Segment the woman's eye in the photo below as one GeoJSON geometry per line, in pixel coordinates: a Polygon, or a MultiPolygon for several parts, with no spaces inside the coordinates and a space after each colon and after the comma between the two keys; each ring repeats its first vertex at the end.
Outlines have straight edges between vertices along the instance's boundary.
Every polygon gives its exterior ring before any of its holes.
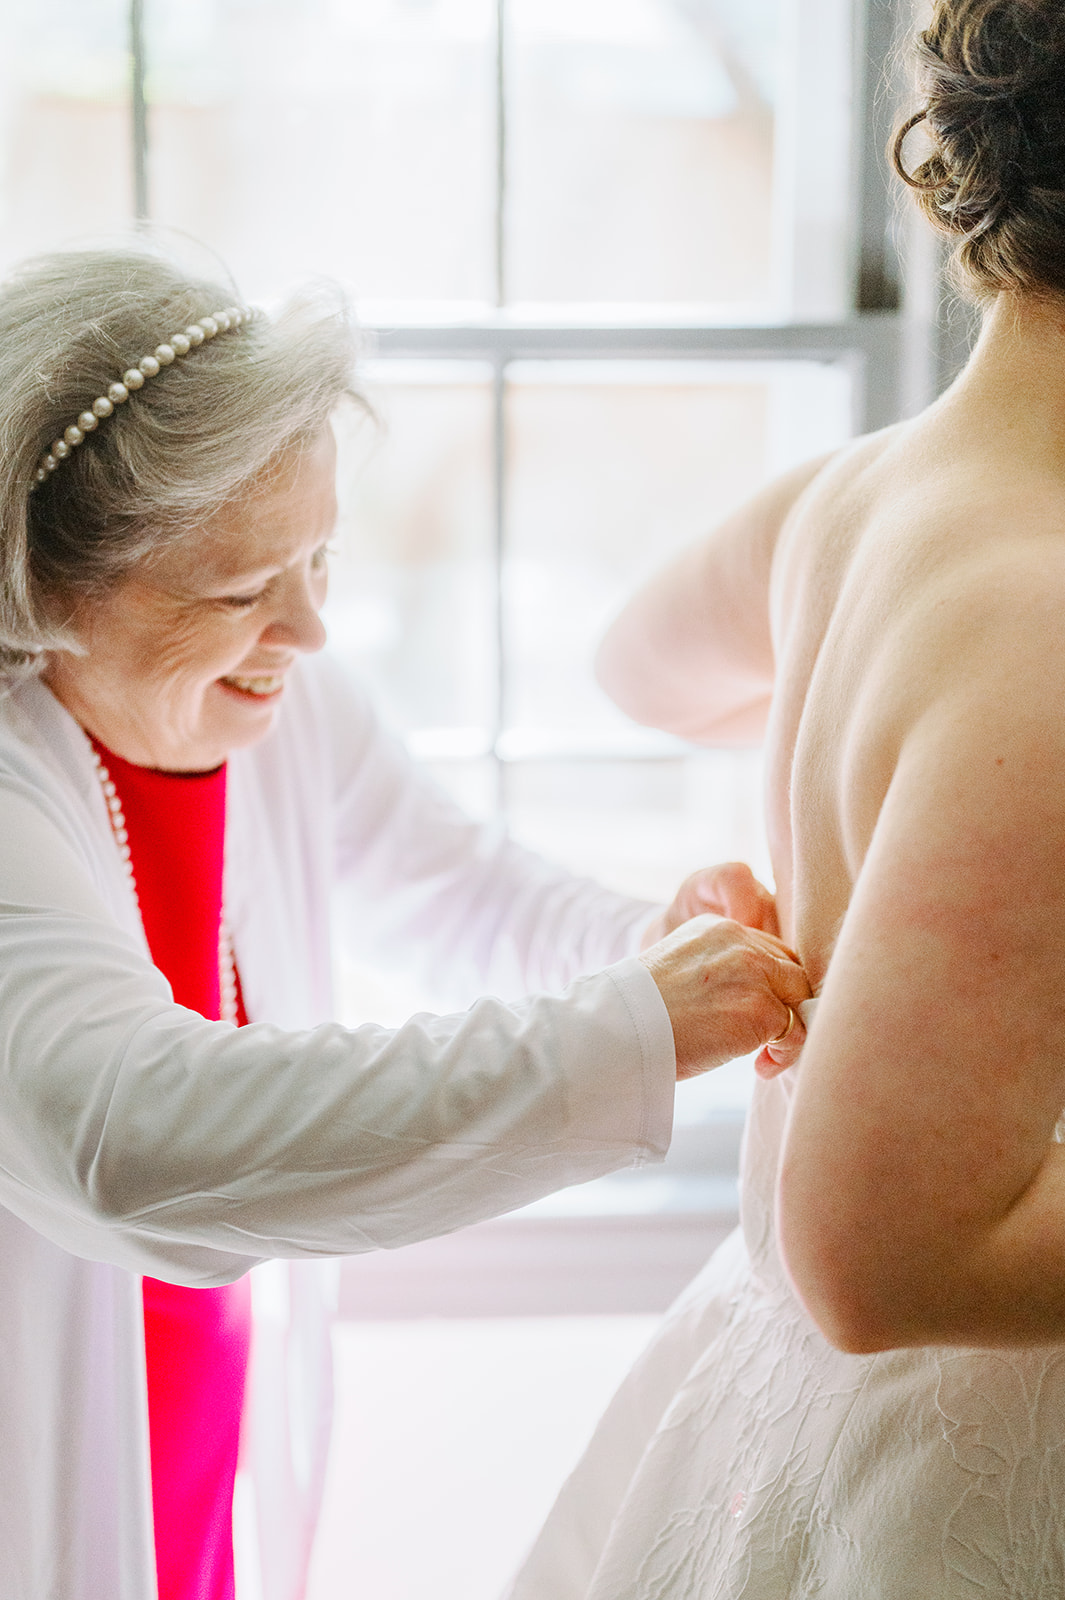
{"type": "Polygon", "coordinates": [[[247,609],[259,602],[263,596],[264,591],[259,591],[254,594],[246,595],[223,596],[222,602],[225,606],[236,609],[247,609]]]}
{"type": "Polygon", "coordinates": [[[336,553],[336,545],[328,544],[320,547],[315,551],[312,557],[312,565],[315,570],[321,571],[328,566],[329,558],[336,553]]]}

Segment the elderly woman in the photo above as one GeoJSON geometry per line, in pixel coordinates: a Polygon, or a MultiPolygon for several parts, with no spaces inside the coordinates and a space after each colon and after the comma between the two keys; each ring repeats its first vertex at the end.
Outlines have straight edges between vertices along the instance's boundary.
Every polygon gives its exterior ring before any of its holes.
{"type": "MultiPolygon", "coordinates": [[[[157,1583],[165,1600],[220,1600],[233,1592],[231,1503],[249,1348],[248,1267],[269,1257],[312,1258],[395,1245],[456,1227],[666,1148],[673,1080],[785,1035],[774,1062],[791,1062],[804,1033],[792,1010],[809,994],[803,974],[772,935],[706,916],[636,957],[654,909],[573,878],[474,826],[440,795],[381,732],[360,693],[320,660],[327,543],[335,517],[330,413],[352,390],[352,336],[341,305],[310,296],[270,319],[145,251],[66,254],[31,263],[0,292],[0,650],[7,691],[0,702],[0,1445],[0,1594],[71,1600],[146,1600],[157,1583]],[[380,958],[432,964],[508,993],[573,984],[559,998],[479,1002],[463,1017],[417,1017],[399,1031],[331,1025],[329,914],[334,883],[353,895],[366,944],[380,958]]],[[[258,1504],[272,1594],[299,1594],[322,1462],[319,1414],[298,1382],[299,1414],[288,1422],[295,1471],[258,1504]]],[[[767,926],[773,912],[749,878],[729,871],[691,881],[652,928],[661,933],[718,893],[767,926]]],[[[316,1326],[306,1305],[257,1352],[278,1357],[274,1399],[316,1326]]]]}

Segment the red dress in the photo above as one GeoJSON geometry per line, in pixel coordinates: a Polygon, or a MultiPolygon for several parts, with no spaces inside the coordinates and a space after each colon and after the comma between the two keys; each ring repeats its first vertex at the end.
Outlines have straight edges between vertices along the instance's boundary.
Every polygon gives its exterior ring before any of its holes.
{"type": "MultiPolygon", "coordinates": [[[[247,1277],[223,1288],[185,1288],[146,1278],[143,1286],[155,1541],[160,1600],[233,1600],[232,1500],[250,1341],[250,1286],[247,1277]]],[[[226,767],[204,774],[175,774],[130,765],[97,743],[97,751],[115,784],[124,815],[145,935],[155,964],[170,981],[176,1001],[212,1020],[220,1017],[219,943],[221,926],[226,767]]],[[[238,992],[238,1023],[247,1021],[238,992]]]]}

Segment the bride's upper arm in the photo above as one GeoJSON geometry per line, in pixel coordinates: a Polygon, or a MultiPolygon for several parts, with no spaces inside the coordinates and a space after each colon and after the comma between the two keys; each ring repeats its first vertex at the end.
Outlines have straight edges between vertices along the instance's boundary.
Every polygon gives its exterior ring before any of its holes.
{"type": "Polygon", "coordinates": [[[1061,1150],[1052,1137],[1065,1101],[1065,649],[1053,595],[1017,608],[1006,600],[963,649],[943,654],[939,683],[905,733],[830,964],[814,1026],[799,1066],[777,1197],[782,1253],[797,1290],[829,1338],[846,1349],[867,1350],[925,1343],[996,1344],[1065,1337],[1065,1203],[1057,1199],[1061,1150]]]}
{"type": "Polygon", "coordinates": [[[744,741],[757,736],[773,683],[773,653],[769,627],[768,584],[777,537],[788,512],[825,463],[821,458],[778,479],[657,575],[629,601],[604,637],[595,665],[601,685],[633,719],[696,740],[744,741]]]}

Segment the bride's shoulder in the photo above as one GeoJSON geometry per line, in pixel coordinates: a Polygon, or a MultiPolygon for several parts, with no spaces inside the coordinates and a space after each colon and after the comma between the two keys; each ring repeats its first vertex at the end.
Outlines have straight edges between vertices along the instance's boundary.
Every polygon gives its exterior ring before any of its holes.
{"type": "Polygon", "coordinates": [[[956,613],[987,606],[1009,619],[1011,605],[1050,595],[1059,607],[1065,600],[1065,472],[1010,448],[1008,437],[988,444],[937,427],[921,417],[858,439],[828,462],[797,509],[794,543],[804,555],[837,556],[841,578],[850,570],[866,590],[871,583],[889,604],[896,620],[911,613],[916,626],[925,618],[938,630],[956,613]]]}
{"type": "Polygon", "coordinates": [[[874,432],[857,436],[818,462],[819,470],[810,479],[804,497],[804,506],[796,505],[796,510],[821,504],[860,489],[868,490],[875,482],[876,470],[883,460],[906,450],[907,442],[913,430],[913,422],[901,421],[874,432]]]}

